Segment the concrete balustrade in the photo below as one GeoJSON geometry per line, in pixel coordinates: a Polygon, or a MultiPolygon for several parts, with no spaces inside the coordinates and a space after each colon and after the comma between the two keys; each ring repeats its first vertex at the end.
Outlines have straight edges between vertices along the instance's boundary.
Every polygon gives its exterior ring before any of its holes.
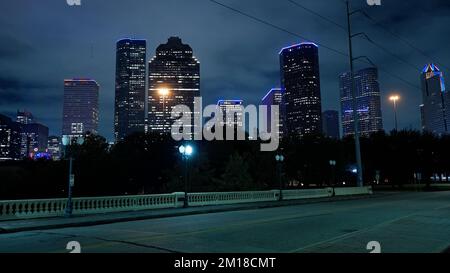
{"type": "MultiPolygon", "coordinates": [[[[120,212],[183,207],[185,193],[181,192],[171,194],[151,195],[123,196],[101,197],[73,198],[73,215],[84,215],[114,212],[120,212]]],[[[6,220],[49,217],[64,216],[67,202],[66,198],[60,199],[19,200],[5,201],[0,201],[0,220],[6,220]]],[[[188,193],[188,202],[189,206],[201,206],[220,205],[276,201],[279,199],[279,190],[273,190],[271,191],[226,192],[196,193],[188,193]]],[[[334,188],[295,190],[284,190],[282,193],[284,200],[292,200],[330,197],[334,195],[339,196],[372,194],[372,187],[364,187],[362,188],[334,188]]]]}
{"type": "Polygon", "coordinates": [[[268,201],[276,201],[277,199],[275,191],[254,191],[250,192],[223,192],[201,193],[188,193],[188,202],[190,206],[197,206],[218,205],[233,204],[246,203],[250,203],[268,201]]]}
{"type": "Polygon", "coordinates": [[[60,216],[65,209],[66,203],[66,199],[41,199],[37,200],[24,200],[4,201],[0,201],[0,219],[4,220],[4,219],[27,218],[49,217],[56,216],[60,216]]]}
{"type": "MultiPolygon", "coordinates": [[[[73,198],[73,215],[83,215],[113,212],[133,211],[137,210],[158,209],[179,207],[178,196],[175,192],[174,194],[154,195],[125,196],[105,197],[81,198],[73,198]]],[[[60,216],[64,215],[67,203],[67,199],[42,199],[40,200],[26,200],[0,201],[0,220],[35,218],[60,216]]]]}
{"type": "Polygon", "coordinates": [[[341,196],[360,195],[364,195],[371,194],[373,193],[371,185],[367,187],[356,187],[338,188],[334,188],[335,197],[336,196],[341,196]]]}
{"type": "Polygon", "coordinates": [[[332,197],[333,195],[333,188],[325,188],[323,189],[315,189],[295,190],[288,190],[282,191],[282,196],[284,200],[291,200],[304,199],[319,198],[332,197]]]}
{"type": "Polygon", "coordinates": [[[107,197],[85,198],[73,198],[73,211],[74,215],[90,214],[111,212],[130,211],[136,210],[157,209],[177,207],[177,201],[176,194],[167,194],[163,195],[149,195],[127,196],[107,197]]]}

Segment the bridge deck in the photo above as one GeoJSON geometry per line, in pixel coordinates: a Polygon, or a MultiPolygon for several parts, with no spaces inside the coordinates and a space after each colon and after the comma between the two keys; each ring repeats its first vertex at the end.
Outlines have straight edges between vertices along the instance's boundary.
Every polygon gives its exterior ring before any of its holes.
{"type": "Polygon", "coordinates": [[[82,252],[254,252],[370,252],[365,248],[370,241],[378,241],[381,245],[381,252],[442,252],[450,246],[450,192],[431,192],[429,193],[402,193],[373,198],[333,202],[316,203],[272,208],[234,211],[145,220],[92,226],[22,232],[7,234],[0,234],[0,252],[68,252],[65,248],[69,241],[80,241],[82,252]]]}

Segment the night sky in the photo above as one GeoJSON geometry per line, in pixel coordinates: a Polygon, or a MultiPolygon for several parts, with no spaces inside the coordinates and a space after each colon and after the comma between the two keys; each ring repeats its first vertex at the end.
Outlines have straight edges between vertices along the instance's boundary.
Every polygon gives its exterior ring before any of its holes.
{"type": "MultiPolygon", "coordinates": [[[[299,38],[254,21],[206,0],[83,0],[80,7],[69,7],[64,0],[2,0],[0,6],[0,113],[14,117],[17,109],[25,109],[32,112],[40,122],[50,127],[50,133],[60,135],[61,131],[63,88],[63,78],[88,77],[97,80],[100,85],[100,133],[112,141],[113,131],[115,61],[116,40],[126,37],[147,39],[148,59],[153,56],[158,45],[167,41],[169,36],[178,36],[192,47],[201,64],[201,91],[205,104],[215,103],[219,99],[244,99],[246,103],[257,104],[270,88],[280,86],[278,53],[282,47],[304,41],[299,38]]],[[[382,7],[369,7],[364,0],[352,0],[354,8],[365,8],[369,15],[434,58],[430,60],[402,42],[388,34],[360,15],[354,17],[354,32],[366,32],[374,41],[408,62],[404,63],[361,38],[355,40],[355,55],[368,55],[381,69],[401,77],[411,85],[380,71],[384,128],[390,130],[394,127],[392,108],[388,100],[388,95],[394,91],[402,96],[399,108],[399,127],[418,129],[420,125],[420,115],[418,107],[421,103],[420,72],[427,62],[436,61],[447,76],[450,71],[444,67],[450,67],[450,2],[446,0],[382,0],[382,7]]],[[[346,34],[344,30],[284,0],[217,0],[303,36],[310,40],[345,52],[347,48],[346,34]]],[[[320,62],[323,110],[333,109],[340,110],[338,75],[348,69],[348,59],[320,46],[320,62]]],[[[341,0],[295,0],[303,5],[340,24],[345,25],[345,6],[341,0]]],[[[367,65],[360,63],[356,68],[362,68],[367,65]]]]}

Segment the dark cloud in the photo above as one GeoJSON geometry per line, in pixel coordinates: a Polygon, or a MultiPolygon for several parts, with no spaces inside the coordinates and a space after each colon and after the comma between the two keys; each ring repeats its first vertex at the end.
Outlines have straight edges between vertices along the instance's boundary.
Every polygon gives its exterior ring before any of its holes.
{"type": "Polygon", "coordinates": [[[14,78],[8,78],[0,77],[0,105],[8,105],[16,103],[25,103],[32,102],[38,104],[41,102],[46,103],[54,102],[54,99],[51,93],[47,92],[50,90],[54,90],[60,87],[54,86],[48,83],[43,83],[31,81],[24,81],[14,78]],[[50,99],[51,101],[43,102],[43,99],[50,99]]]}
{"type": "Polygon", "coordinates": [[[11,59],[14,60],[26,57],[28,55],[33,53],[33,47],[28,44],[22,41],[15,39],[15,38],[5,34],[0,34],[0,41],[2,41],[0,44],[0,61],[7,59],[11,59]]]}

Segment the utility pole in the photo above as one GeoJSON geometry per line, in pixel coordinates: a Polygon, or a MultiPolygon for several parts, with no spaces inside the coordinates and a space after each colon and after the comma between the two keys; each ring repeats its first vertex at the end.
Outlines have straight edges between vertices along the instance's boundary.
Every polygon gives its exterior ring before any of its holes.
{"type": "Polygon", "coordinates": [[[347,17],[348,31],[349,51],[350,65],[351,87],[351,91],[353,98],[353,111],[354,127],[355,149],[355,154],[357,166],[357,186],[362,188],[363,184],[363,174],[360,143],[359,128],[358,106],[357,99],[357,94],[354,77],[354,67],[353,62],[354,64],[353,52],[352,39],[353,37],[351,27],[351,17],[355,12],[350,12],[350,4],[348,0],[346,1],[347,9],[347,17]]]}

